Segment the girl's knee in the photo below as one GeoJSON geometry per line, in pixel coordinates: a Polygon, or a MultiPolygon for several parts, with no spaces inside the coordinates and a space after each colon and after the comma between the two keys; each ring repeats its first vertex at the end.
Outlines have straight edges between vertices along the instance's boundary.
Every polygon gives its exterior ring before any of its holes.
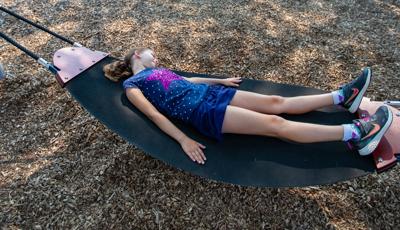
{"type": "Polygon", "coordinates": [[[280,137],[282,134],[282,130],[284,130],[284,128],[287,122],[288,121],[279,116],[275,115],[268,115],[267,122],[267,127],[268,125],[267,131],[268,129],[267,134],[269,136],[280,137]]]}
{"type": "Polygon", "coordinates": [[[275,95],[271,96],[269,96],[268,101],[269,106],[271,106],[272,107],[275,114],[279,114],[283,113],[284,109],[284,106],[286,98],[281,96],[275,95]]]}
{"type": "Polygon", "coordinates": [[[274,97],[273,95],[273,100],[275,104],[283,104],[283,103],[285,99],[285,97],[280,96],[276,95],[274,97]]]}

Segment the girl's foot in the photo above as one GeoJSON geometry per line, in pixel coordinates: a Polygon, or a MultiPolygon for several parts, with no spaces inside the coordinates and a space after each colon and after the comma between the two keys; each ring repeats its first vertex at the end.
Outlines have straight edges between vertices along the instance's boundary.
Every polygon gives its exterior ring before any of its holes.
{"type": "Polygon", "coordinates": [[[361,135],[360,140],[353,140],[349,142],[358,149],[360,155],[364,156],[370,154],[375,150],[379,143],[381,139],[392,123],[393,119],[392,111],[386,106],[384,105],[379,107],[375,114],[369,117],[370,118],[358,119],[353,121],[355,125],[359,128],[361,135]]]}
{"type": "Polygon", "coordinates": [[[340,87],[341,93],[340,97],[341,96],[343,96],[340,101],[342,101],[338,104],[340,105],[347,109],[352,113],[356,112],[369,85],[371,78],[372,73],[370,68],[368,67],[363,69],[362,73],[354,80],[349,83],[345,84],[344,86],[340,87]]]}

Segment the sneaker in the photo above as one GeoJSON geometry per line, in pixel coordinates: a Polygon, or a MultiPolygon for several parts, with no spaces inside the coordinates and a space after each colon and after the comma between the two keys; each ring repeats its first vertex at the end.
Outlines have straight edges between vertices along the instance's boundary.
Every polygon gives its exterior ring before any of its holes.
{"type": "Polygon", "coordinates": [[[352,113],[356,112],[369,85],[371,78],[372,73],[370,67],[369,69],[368,67],[363,69],[362,73],[354,80],[349,83],[348,83],[341,87],[340,88],[343,92],[344,97],[343,101],[340,105],[347,109],[352,113]]]}
{"type": "Polygon", "coordinates": [[[379,107],[375,114],[369,117],[361,119],[354,120],[355,125],[359,128],[361,134],[361,138],[356,141],[350,141],[352,145],[358,149],[360,155],[364,156],[368,155],[374,151],[378,145],[381,139],[386,132],[390,126],[393,120],[393,115],[391,110],[385,105],[379,107]]]}

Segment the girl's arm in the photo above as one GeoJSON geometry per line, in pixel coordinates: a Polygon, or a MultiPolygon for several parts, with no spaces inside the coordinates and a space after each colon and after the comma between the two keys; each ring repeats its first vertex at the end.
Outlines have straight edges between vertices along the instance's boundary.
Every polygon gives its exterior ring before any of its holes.
{"type": "Polygon", "coordinates": [[[242,81],[240,77],[224,78],[226,79],[210,78],[194,77],[188,78],[184,77],[184,79],[193,83],[205,83],[211,85],[219,84],[227,86],[231,86],[238,87],[241,82],[242,81]]]}
{"type": "Polygon", "coordinates": [[[211,78],[194,77],[188,78],[184,77],[184,79],[193,83],[205,83],[211,85],[219,84],[223,84],[223,80],[225,79],[211,78]]]}
{"type": "Polygon", "coordinates": [[[202,150],[206,147],[201,144],[196,142],[187,136],[180,130],[166,117],[161,113],[149,102],[138,88],[129,88],[126,90],[126,94],[130,102],[142,112],[151,120],[163,131],[180,143],[182,147],[185,152],[193,161],[197,161],[204,164],[204,160],[206,159],[202,150]]]}

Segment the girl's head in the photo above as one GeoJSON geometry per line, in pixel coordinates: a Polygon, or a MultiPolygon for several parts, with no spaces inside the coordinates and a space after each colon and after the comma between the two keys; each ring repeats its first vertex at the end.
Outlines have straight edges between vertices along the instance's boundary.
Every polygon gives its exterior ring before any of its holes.
{"type": "Polygon", "coordinates": [[[119,60],[106,65],[102,68],[105,74],[105,77],[111,80],[116,82],[123,78],[129,77],[133,75],[135,69],[139,70],[150,67],[153,68],[157,66],[158,62],[156,58],[153,50],[149,48],[135,48],[128,51],[123,60],[119,60]]]}

